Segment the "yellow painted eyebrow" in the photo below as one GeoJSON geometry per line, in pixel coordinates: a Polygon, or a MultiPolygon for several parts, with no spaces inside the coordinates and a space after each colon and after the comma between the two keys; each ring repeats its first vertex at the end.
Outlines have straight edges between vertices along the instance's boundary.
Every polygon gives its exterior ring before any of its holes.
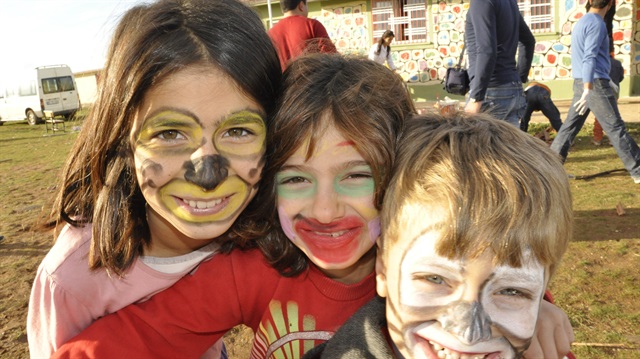
{"type": "Polygon", "coordinates": [[[200,125],[200,122],[197,117],[193,114],[184,111],[169,109],[164,109],[166,110],[156,111],[146,118],[144,122],[143,127],[152,126],[161,126],[165,127],[172,126],[185,126],[188,122],[193,123],[188,126],[200,125]]]}
{"type": "Polygon", "coordinates": [[[220,122],[220,127],[237,125],[250,124],[256,124],[262,127],[266,126],[265,125],[265,121],[263,116],[259,113],[247,110],[243,110],[232,114],[227,117],[220,122]]]}

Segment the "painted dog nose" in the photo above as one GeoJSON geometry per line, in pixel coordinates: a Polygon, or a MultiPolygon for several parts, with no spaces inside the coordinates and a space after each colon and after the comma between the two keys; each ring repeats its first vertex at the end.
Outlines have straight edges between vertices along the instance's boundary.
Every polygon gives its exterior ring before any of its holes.
{"type": "Polygon", "coordinates": [[[185,162],[184,167],[186,171],[185,174],[185,179],[189,182],[196,184],[206,190],[211,190],[217,187],[228,175],[229,160],[219,155],[208,155],[196,159],[192,161],[185,162]]]}
{"type": "Polygon", "coordinates": [[[441,320],[443,329],[459,337],[464,342],[471,344],[481,341],[485,341],[491,339],[491,320],[487,314],[483,310],[482,306],[479,302],[475,301],[471,303],[467,302],[460,302],[452,306],[448,311],[445,318],[441,320]]]}

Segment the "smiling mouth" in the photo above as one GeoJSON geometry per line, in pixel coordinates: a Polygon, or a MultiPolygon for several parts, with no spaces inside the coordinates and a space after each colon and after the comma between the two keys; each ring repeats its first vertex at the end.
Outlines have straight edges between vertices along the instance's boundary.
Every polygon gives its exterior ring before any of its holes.
{"type": "Polygon", "coordinates": [[[197,200],[175,197],[186,206],[193,210],[205,210],[215,208],[232,196],[228,196],[224,197],[210,200],[197,200]]]}
{"type": "Polygon", "coordinates": [[[222,198],[211,201],[199,201],[182,199],[184,203],[189,204],[187,205],[195,209],[201,209],[212,208],[220,204],[223,200],[223,198],[222,198]]]}
{"type": "Polygon", "coordinates": [[[443,359],[500,359],[502,358],[499,353],[462,353],[442,346],[436,342],[428,341],[432,349],[436,354],[438,358],[443,359]]]}
{"type": "Polygon", "coordinates": [[[333,232],[319,232],[315,231],[311,232],[319,236],[324,236],[328,237],[337,238],[343,235],[348,232],[350,231],[348,230],[341,230],[343,231],[333,232]]]}
{"type": "Polygon", "coordinates": [[[304,229],[298,229],[298,233],[311,245],[319,249],[331,250],[335,250],[351,243],[360,233],[360,227],[351,228],[332,231],[325,230],[323,231],[304,229]]]}

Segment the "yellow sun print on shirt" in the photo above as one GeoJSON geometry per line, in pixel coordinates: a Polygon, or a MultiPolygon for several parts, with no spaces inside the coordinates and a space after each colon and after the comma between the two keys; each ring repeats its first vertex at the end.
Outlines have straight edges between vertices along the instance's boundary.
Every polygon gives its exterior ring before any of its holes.
{"type": "Polygon", "coordinates": [[[276,300],[272,300],[269,306],[269,311],[271,316],[270,320],[263,320],[259,326],[251,357],[261,357],[279,359],[299,359],[305,353],[314,347],[318,341],[327,341],[334,333],[331,331],[318,331],[316,328],[316,321],[314,316],[306,314],[301,316],[297,302],[286,302],[286,304],[276,300]]]}

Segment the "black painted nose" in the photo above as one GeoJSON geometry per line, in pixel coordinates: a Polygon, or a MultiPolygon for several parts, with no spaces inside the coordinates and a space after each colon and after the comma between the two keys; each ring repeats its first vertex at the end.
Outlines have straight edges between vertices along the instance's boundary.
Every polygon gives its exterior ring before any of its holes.
{"type": "Polygon", "coordinates": [[[229,162],[226,158],[219,155],[207,155],[194,160],[186,162],[183,166],[186,170],[185,175],[186,180],[199,186],[207,190],[211,190],[218,186],[228,175],[229,162]]]}
{"type": "Polygon", "coordinates": [[[482,306],[479,302],[475,301],[471,303],[467,302],[459,302],[451,306],[447,312],[446,320],[442,320],[443,329],[462,338],[468,343],[472,344],[481,341],[485,341],[491,339],[491,319],[484,311],[482,306]]]}

